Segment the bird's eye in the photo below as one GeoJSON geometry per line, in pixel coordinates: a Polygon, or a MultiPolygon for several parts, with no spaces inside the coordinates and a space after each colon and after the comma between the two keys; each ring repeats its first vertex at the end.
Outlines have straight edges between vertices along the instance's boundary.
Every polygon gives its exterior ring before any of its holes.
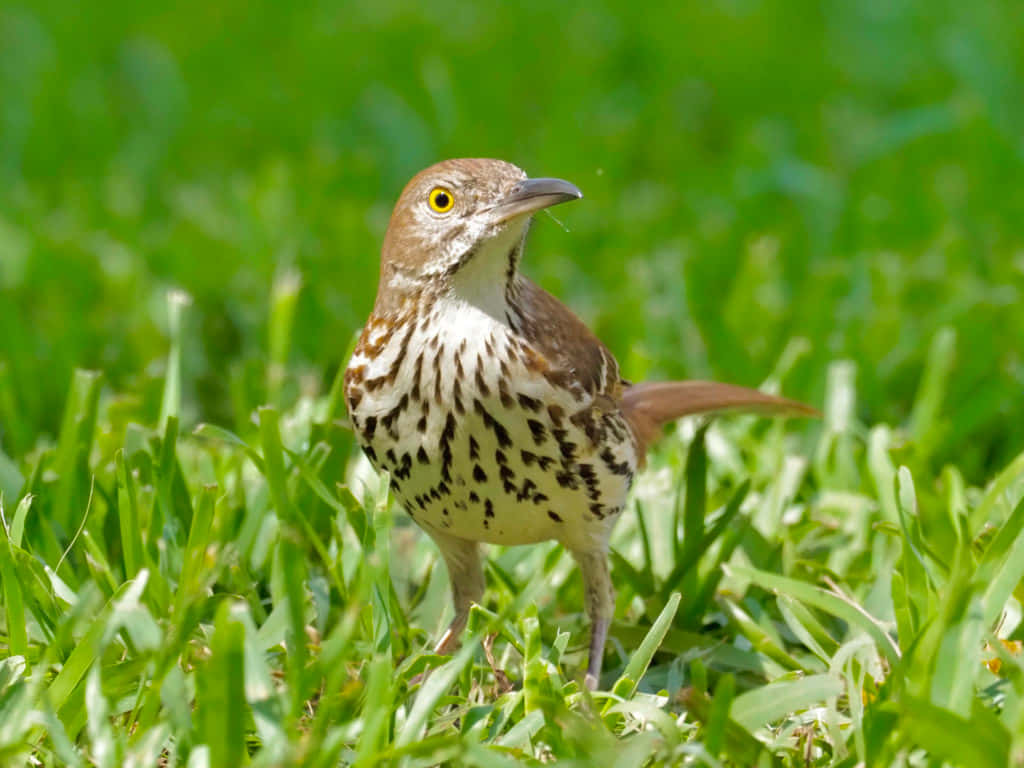
{"type": "Polygon", "coordinates": [[[455,200],[451,191],[443,187],[435,187],[430,192],[428,196],[428,202],[431,209],[438,213],[447,213],[453,208],[455,200]]]}

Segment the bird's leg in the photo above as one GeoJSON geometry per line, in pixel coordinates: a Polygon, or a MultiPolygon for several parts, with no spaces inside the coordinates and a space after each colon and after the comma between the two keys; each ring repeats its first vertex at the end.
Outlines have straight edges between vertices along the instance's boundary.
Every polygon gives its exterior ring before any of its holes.
{"type": "Polygon", "coordinates": [[[476,542],[463,539],[438,532],[431,532],[431,536],[437,544],[446,563],[452,590],[455,615],[449,626],[435,647],[435,653],[445,655],[452,653],[458,646],[460,636],[466,625],[471,605],[481,599],[485,586],[478,546],[476,542]]]}
{"type": "Polygon", "coordinates": [[[597,687],[600,677],[606,640],[614,612],[614,594],[608,564],[607,552],[603,549],[594,551],[572,552],[580,567],[585,595],[585,608],[591,623],[588,669],[585,678],[585,685],[592,690],[597,687]]]}

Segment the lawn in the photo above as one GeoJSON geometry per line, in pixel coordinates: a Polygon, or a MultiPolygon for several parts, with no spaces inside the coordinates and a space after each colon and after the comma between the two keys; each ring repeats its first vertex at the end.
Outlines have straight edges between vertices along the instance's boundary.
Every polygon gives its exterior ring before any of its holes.
{"type": "Polygon", "coordinates": [[[37,0],[0,9],[0,766],[522,765],[560,760],[581,765],[1024,766],[1024,243],[1024,6],[1014,2],[742,0],[690,3],[412,4],[394,1],[158,4],[37,0]],[[587,632],[580,577],[570,557],[554,544],[490,550],[484,604],[474,609],[462,649],[449,659],[429,652],[451,614],[444,563],[353,446],[338,377],[375,296],[379,247],[393,200],[413,172],[445,156],[496,156],[579,185],[586,199],[537,218],[523,269],[576,310],[617,355],[628,378],[712,378],[773,388],[821,407],[821,421],[770,422],[748,416],[680,422],[654,450],[612,540],[617,611],[599,691],[582,689],[587,632]]]}

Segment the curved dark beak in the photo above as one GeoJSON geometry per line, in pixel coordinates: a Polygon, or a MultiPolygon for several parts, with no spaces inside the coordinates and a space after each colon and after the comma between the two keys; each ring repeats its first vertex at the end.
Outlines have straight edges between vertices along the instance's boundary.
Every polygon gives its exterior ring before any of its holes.
{"type": "Polygon", "coordinates": [[[520,215],[530,213],[565,202],[582,198],[582,192],[574,185],[564,180],[553,178],[530,178],[516,184],[507,196],[493,209],[500,221],[504,221],[520,215]]]}

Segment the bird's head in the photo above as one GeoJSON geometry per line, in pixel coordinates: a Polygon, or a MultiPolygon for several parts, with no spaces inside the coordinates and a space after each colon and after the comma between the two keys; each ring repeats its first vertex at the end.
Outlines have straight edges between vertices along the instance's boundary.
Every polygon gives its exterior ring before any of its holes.
{"type": "Polygon", "coordinates": [[[474,292],[484,284],[497,282],[499,288],[514,277],[526,231],[532,215],[542,209],[583,196],[570,182],[549,178],[528,178],[522,170],[507,162],[489,159],[453,159],[436,164],[417,174],[405,187],[393,211],[383,246],[380,290],[382,294],[405,294],[433,287],[437,289],[474,292]]]}

